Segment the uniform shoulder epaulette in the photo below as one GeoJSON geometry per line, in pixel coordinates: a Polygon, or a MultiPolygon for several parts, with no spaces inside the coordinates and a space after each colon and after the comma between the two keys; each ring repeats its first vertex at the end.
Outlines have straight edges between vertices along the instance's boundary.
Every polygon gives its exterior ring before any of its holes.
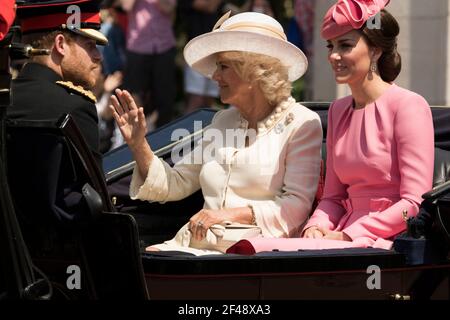
{"type": "Polygon", "coordinates": [[[61,86],[69,89],[86,97],[94,103],[98,102],[95,96],[92,92],[93,91],[87,90],[85,89],[81,86],[74,85],[71,81],[56,81],[57,84],[61,86]]]}

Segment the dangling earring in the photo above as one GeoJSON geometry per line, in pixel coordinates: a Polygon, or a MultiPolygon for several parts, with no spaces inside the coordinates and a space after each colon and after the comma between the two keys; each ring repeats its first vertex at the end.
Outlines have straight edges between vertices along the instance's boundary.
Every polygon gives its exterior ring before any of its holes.
{"type": "Polygon", "coordinates": [[[370,68],[371,72],[375,73],[377,70],[377,64],[376,62],[372,62],[370,68]]]}

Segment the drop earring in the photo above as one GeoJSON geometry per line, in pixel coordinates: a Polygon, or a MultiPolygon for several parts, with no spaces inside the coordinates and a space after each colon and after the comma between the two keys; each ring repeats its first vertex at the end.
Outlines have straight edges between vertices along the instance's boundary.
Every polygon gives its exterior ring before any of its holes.
{"type": "Polygon", "coordinates": [[[377,64],[376,62],[372,62],[370,68],[371,72],[376,72],[377,70],[377,64]]]}

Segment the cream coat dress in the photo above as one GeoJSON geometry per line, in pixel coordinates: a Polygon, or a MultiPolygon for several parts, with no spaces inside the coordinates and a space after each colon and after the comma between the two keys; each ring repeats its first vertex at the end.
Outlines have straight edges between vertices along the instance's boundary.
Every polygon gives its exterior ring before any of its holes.
{"type": "MultiPolygon", "coordinates": [[[[253,210],[257,225],[261,228],[263,237],[288,237],[297,235],[309,215],[316,192],[320,171],[322,136],[321,122],[317,114],[289,98],[278,105],[268,117],[258,123],[257,130],[248,129],[248,123],[235,107],[217,112],[210,125],[205,130],[202,138],[193,150],[184,153],[182,159],[177,159],[179,152],[175,152],[172,158],[176,164],[172,167],[155,156],[144,179],[134,168],[130,190],[130,198],[159,202],[174,201],[182,199],[201,189],[205,200],[204,209],[220,209],[250,206],[253,210]],[[248,136],[248,144],[244,136],[248,136]]],[[[190,246],[184,237],[189,237],[186,224],[173,239],[155,247],[164,250],[177,250],[177,246],[190,246]]],[[[193,250],[181,250],[195,253],[202,254],[193,250]]]]}

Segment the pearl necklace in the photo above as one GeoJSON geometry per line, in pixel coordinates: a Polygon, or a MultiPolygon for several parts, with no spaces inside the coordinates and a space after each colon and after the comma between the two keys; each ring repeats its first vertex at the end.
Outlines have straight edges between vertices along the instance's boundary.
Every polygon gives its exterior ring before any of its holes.
{"type": "MultiPolygon", "coordinates": [[[[292,105],[296,103],[295,98],[290,97],[285,100],[279,103],[266,118],[261,121],[257,123],[258,134],[261,134],[267,132],[277,124],[284,114],[292,105]]],[[[246,120],[240,114],[240,123],[239,128],[246,129],[248,125],[248,121],[246,120]]],[[[294,119],[294,116],[291,112],[286,118],[287,125],[294,119]]]]}

